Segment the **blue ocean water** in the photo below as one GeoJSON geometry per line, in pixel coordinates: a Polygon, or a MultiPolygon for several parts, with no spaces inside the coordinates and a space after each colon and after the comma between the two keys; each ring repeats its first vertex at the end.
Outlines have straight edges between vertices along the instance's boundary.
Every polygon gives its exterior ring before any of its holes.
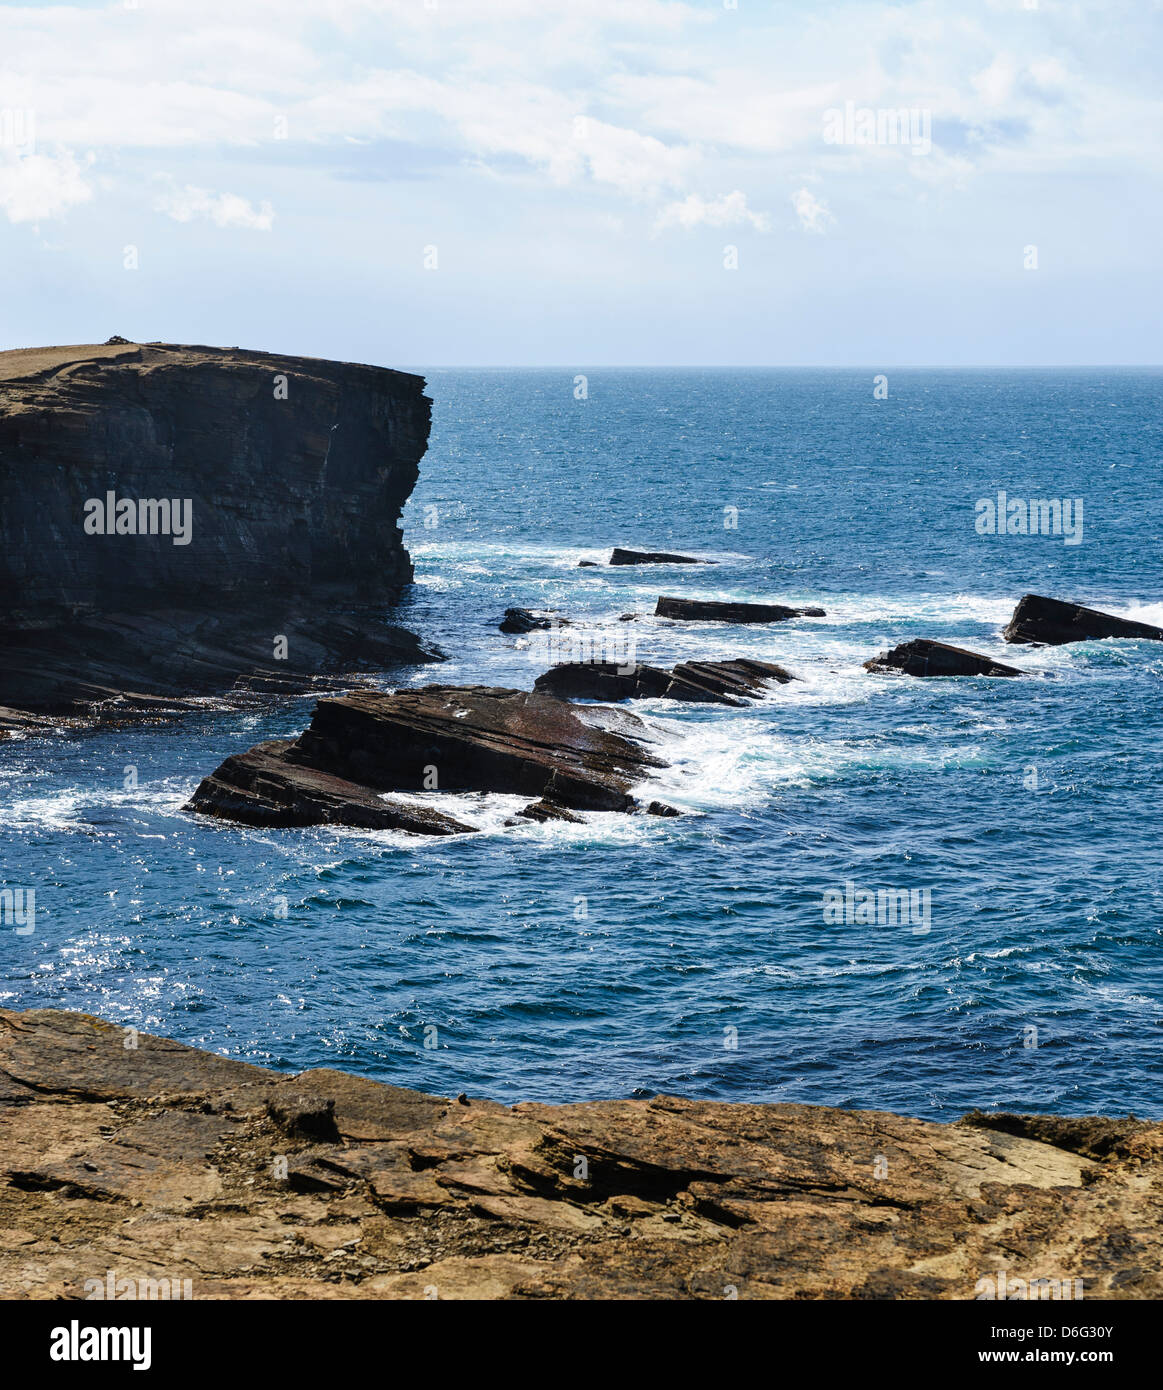
{"type": "Polygon", "coordinates": [[[1040,651],[1005,646],[999,632],[1023,592],[1044,592],[1163,624],[1163,374],[1155,370],[889,371],[887,399],[874,398],[872,370],[637,371],[592,370],[582,399],[571,371],[432,371],[433,439],[404,522],[417,578],[399,619],[447,651],[448,664],[407,673],[405,681],[532,685],[537,651],[496,629],[506,605],[551,606],[606,633],[627,610],[649,614],[659,593],[822,604],[828,617],[753,628],[632,623],[639,661],[748,655],[781,662],[802,678],[745,711],[654,702],[634,706],[669,763],[652,792],[687,812],[679,819],[591,814],[584,825],[502,825],[519,800],[431,795],[485,832],[439,842],[342,830],[259,831],[193,819],[180,809],[199,779],[229,753],[305,727],[310,700],[283,701],[264,715],[210,712],[166,726],[0,745],[0,879],[36,891],[35,932],[4,931],[0,1004],[75,1008],[277,1068],[334,1066],[429,1091],[552,1101],[653,1094],[870,1106],[947,1119],[972,1107],[1161,1116],[1163,888],[1159,844],[1163,645],[1111,640],[1040,651]],[[921,635],[966,645],[1024,667],[1030,679],[927,681],[869,675],[860,663],[894,643],[921,635]],[[1083,498],[1084,539],[977,534],[974,504],[1002,489],[1011,497],[1083,498]],[[932,929],[825,922],[823,896],[854,887],[930,890],[932,929]],[[719,559],[717,568],[578,569],[616,544],[684,550],[719,559]]]}

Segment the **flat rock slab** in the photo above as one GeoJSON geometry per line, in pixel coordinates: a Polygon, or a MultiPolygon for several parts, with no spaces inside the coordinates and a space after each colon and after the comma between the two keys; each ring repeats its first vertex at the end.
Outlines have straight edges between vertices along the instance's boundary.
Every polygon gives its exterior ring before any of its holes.
{"type": "Polygon", "coordinates": [[[948,677],[971,676],[1008,677],[1022,676],[1023,672],[993,659],[952,645],[926,639],[916,639],[900,645],[863,664],[867,671],[879,673],[902,673],[917,677],[948,677]]]}
{"type": "Polygon", "coordinates": [[[684,555],[662,552],[649,552],[620,548],[614,548],[608,564],[616,566],[654,564],[713,564],[717,562],[684,555]]]}
{"type": "Polygon", "coordinates": [[[125,1030],[80,1013],[0,1011],[0,1297],[83,1298],[88,1279],[190,1279],[192,1298],[380,1299],[473,1298],[785,1299],[790,1298],[973,1299],[982,1278],[1082,1279],[1086,1298],[1163,1297],[1163,1125],[1129,1120],[977,1113],[951,1126],[873,1111],[656,1098],[576,1104],[506,1106],[472,1097],[450,1100],[320,1068],[290,1077],[144,1034],[127,1050],[125,1030]]]}
{"type": "Polygon", "coordinates": [[[318,703],[310,727],[296,741],[267,743],[230,758],[200,784],[187,809],[252,824],[301,825],[324,822],[442,834],[468,829],[447,817],[380,800],[376,793],[429,791],[518,793],[568,810],[635,810],[631,787],[650,770],[665,765],[637,741],[646,729],[633,714],[603,710],[586,717],[572,705],[541,693],[489,687],[428,686],[394,693],[365,692],[318,703]]]}
{"type": "Polygon", "coordinates": [[[825,610],[815,607],[795,608],[782,605],[699,600],[665,596],[658,598],[654,616],[687,621],[710,621],[740,624],[777,622],[804,616],[826,616],[825,610]]]}
{"type": "Polygon", "coordinates": [[[773,663],[741,659],[721,662],[682,662],[671,671],[640,664],[628,669],[609,663],[562,663],[535,679],[534,689],[565,699],[589,699],[609,701],[648,698],[663,698],[741,707],[772,685],[786,683],[794,679],[785,669],[773,663]]]}
{"type": "Polygon", "coordinates": [[[246,824],[274,828],[301,827],[322,824],[340,824],[370,830],[400,830],[421,834],[444,835],[470,832],[475,829],[435,810],[386,799],[369,788],[320,770],[289,762],[286,755],[294,745],[290,740],[263,742],[244,754],[233,755],[199,785],[187,809],[246,824]]]}
{"type": "Polygon", "coordinates": [[[1058,645],[1081,641],[1113,638],[1163,640],[1163,629],[1101,612],[1090,608],[1039,595],[1027,594],[1020,600],[1010,621],[1003,633],[1005,640],[1012,643],[1031,643],[1058,645]]]}

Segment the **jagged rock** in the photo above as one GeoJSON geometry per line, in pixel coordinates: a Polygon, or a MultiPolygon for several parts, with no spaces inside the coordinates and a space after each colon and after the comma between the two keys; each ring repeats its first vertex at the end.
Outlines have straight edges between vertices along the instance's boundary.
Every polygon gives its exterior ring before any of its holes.
{"type": "Polygon", "coordinates": [[[646,814],[667,818],[680,816],[681,812],[676,808],[668,804],[657,801],[651,801],[646,809],[646,814]]]}
{"type": "Polygon", "coordinates": [[[1163,640],[1163,628],[1122,618],[1078,605],[1034,594],[1027,594],[1019,602],[1009,623],[1003,632],[1005,640],[1012,643],[1032,643],[1057,645],[1080,641],[1114,638],[1163,640]]]}
{"type": "Polygon", "coordinates": [[[661,552],[645,552],[621,548],[615,548],[608,563],[613,566],[655,564],[713,564],[717,562],[683,555],[661,552]]]}
{"type": "Polygon", "coordinates": [[[522,634],[537,630],[547,630],[570,625],[569,621],[559,616],[556,610],[534,610],[518,607],[506,608],[504,618],[499,626],[499,631],[510,634],[522,634]]]}
{"type": "Polygon", "coordinates": [[[276,664],[288,686],[301,688],[318,673],[338,675],[439,659],[438,654],[383,618],[413,573],[397,524],[426,446],[431,409],[422,378],[381,368],[233,349],[126,343],[115,338],[103,345],[0,352],[0,502],[5,544],[0,550],[0,705],[66,719],[166,712],[188,697],[228,691],[236,679],[276,664]],[[120,524],[161,534],[102,534],[126,501],[120,524]],[[153,710],[140,709],[142,696],[159,701],[153,710]]]}
{"type": "Polygon", "coordinates": [[[794,679],[785,669],[772,663],[742,659],[733,661],[680,663],[670,672],[641,663],[628,670],[613,663],[561,663],[535,679],[534,689],[564,699],[592,699],[612,702],[640,698],[660,698],[741,706],[772,683],[782,684],[794,679]]]}
{"type": "Polygon", "coordinates": [[[650,769],[665,765],[634,740],[644,728],[634,715],[607,711],[587,721],[575,706],[539,693],[489,687],[427,686],[393,693],[365,692],[317,703],[310,727],[295,741],[267,743],[228,759],[200,785],[186,809],[252,824],[309,824],[321,820],[376,829],[376,817],[412,821],[397,827],[422,833],[449,833],[466,828],[436,813],[381,801],[376,793],[426,790],[520,793],[573,809],[629,811],[636,806],[629,788],[650,769]]]}
{"type": "Polygon", "coordinates": [[[659,597],[654,616],[689,621],[713,621],[739,624],[776,622],[803,616],[826,616],[825,610],[817,607],[794,608],[781,605],[710,601],[672,597],[659,597]]]}
{"type": "Polygon", "coordinates": [[[194,1299],[421,1299],[559,1299],[974,1299],[1001,1266],[1017,1279],[1082,1279],[1086,1299],[1163,1297],[1163,1125],[1131,1120],[976,1114],[952,1126],[874,1111],[674,1098],[507,1107],[475,1096],[470,1105],[318,1068],[290,1077],[142,1033],[129,1051],[123,1029],[77,1012],[0,1010],[0,1287],[7,1298],[82,1298],[93,1270],[191,1279],[194,1299]]]}
{"type": "Polygon", "coordinates": [[[926,639],[915,639],[904,643],[864,663],[864,669],[878,673],[902,673],[918,677],[945,677],[968,676],[1012,677],[1025,674],[1017,669],[962,648],[926,639]]]}

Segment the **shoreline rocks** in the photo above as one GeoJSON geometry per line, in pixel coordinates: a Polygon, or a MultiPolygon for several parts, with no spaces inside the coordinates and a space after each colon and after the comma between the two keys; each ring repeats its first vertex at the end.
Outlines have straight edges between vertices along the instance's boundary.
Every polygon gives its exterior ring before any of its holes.
{"type": "Polygon", "coordinates": [[[826,617],[825,609],[815,607],[795,608],[782,605],[702,600],[670,596],[658,597],[654,616],[685,621],[708,621],[741,624],[778,622],[797,617],[826,617]]]}
{"type": "Polygon", "coordinates": [[[435,1287],[439,1299],[974,1299],[1003,1262],[1013,1278],[1081,1280],[1086,1299],[1157,1299],[1163,1296],[1163,1124],[1124,1119],[974,1113],[952,1124],[824,1106],[686,1100],[679,1097],[510,1106],[465,1094],[455,1100],[324,1068],[284,1074],[143,1033],[126,1049],[126,1029],[79,1012],[0,1010],[0,1226],[15,1238],[0,1242],[0,1288],[8,1299],[83,1298],[93,1276],[189,1278],[194,1299],[423,1299],[435,1287]]]}
{"type": "Polygon", "coordinates": [[[1163,640],[1163,628],[1130,620],[1079,605],[1035,594],[1027,594],[1019,602],[1002,635],[1007,642],[1059,645],[1082,641],[1112,638],[1163,640]]]}
{"type": "Polygon", "coordinates": [[[663,698],[741,707],[764,692],[770,684],[784,684],[796,678],[783,668],[772,663],[741,659],[721,662],[687,662],[676,665],[671,672],[639,663],[628,670],[613,663],[564,663],[553,667],[535,680],[533,689],[564,699],[588,699],[616,702],[629,699],[663,698]]]}
{"type": "Polygon", "coordinates": [[[541,693],[494,687],[428,686],[388,693],[370,691],[318,702],[309,728],[295,741],[265,744],[227,759],[199,785],[186,809],[192,812],[263,825],[347,824],[365,828],[377,814],[402,822],[388,827],[445,835],[468,827],[428,811],[422,816],[399,803],[379,804],[377,793],[432,791],[517,793],[571,810],[631,811],[638,808],[630,788],[662,763],[639,742],[646,728],[629,712],[607,710],[586,717],[576,706],[541,693]]]}
{"type": "Polygon", "coordinates": [[[864,663],[864,669],[876,673],[901,673],[921,678],[969,676],[1014,677],[1026,674],[1017,669],[965,649],[929,639],[915,639],[904,643],[864,663]]]}

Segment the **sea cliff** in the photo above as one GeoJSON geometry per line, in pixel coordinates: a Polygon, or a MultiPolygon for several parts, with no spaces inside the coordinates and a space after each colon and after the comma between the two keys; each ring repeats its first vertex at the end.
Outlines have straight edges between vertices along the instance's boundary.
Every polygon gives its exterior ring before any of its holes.
{"type": "Polygon", "coordinates": [[[420,377],[378,367],[223,348],[111,340],[108,344],[0,352],[0,706],[52,716],[147,710],[190,696],[225,691],[241,678],[268,690],[305,688],[313,677],[433,659],[413,635],[386,621],[413,573],[398,522],[428,440],[431,406],[420,377]]]}

